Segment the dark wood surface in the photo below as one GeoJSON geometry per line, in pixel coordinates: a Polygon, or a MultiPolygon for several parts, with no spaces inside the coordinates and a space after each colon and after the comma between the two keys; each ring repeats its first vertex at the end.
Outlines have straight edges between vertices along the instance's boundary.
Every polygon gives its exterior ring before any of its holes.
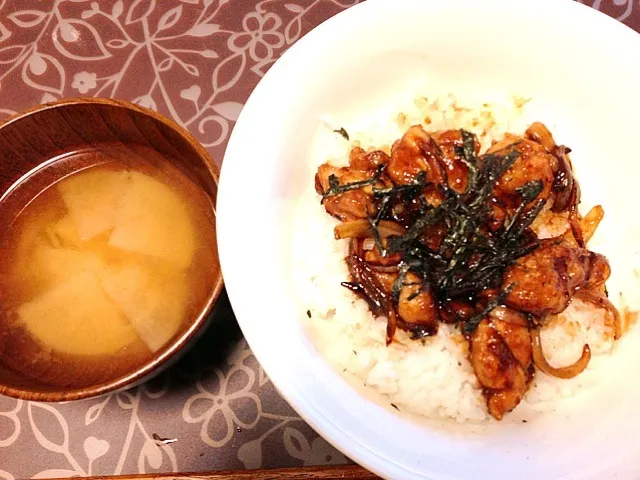
{"type": "Polygon", "coordinates": [[[367,470],[357,465],[347,465],[343,466],[311,467],[252,470],[244,470],[190,473],[154,475],[132,475],[120,476],[88,477],[87,480],[204,480],[339,480],[343,479],[362,480],[375,480],[380,478],[367,470]]]}

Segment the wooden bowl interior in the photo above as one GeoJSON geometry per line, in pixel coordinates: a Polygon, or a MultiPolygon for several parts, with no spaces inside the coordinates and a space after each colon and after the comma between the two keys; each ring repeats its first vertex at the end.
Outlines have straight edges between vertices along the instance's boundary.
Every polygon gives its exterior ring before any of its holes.
{"type": "MultiPolygon", "coordinates": [[[[76,166],[71,162],[54,162],[58,158],[73,152],[99,148],[100,144],[117,144],[133,150],[138,146],[151,147],[176,166],[207,194],[211,201],[214,213],[217,190],[218,169],[202,146],[188,133],[154,112],[148,111],[127,103],[113,100],[89,99],[71,101],[45,106],[12,119],[0,127],[0,225],[9,225],[15,217],[16,210],[52,183],[52,175],[59,178],[73,171],[76,166]]],[[[211,278],[212,289],[207,308],[188,328],[187,333],[155,354],[152,359],[132,372],[104,383],[75,389],[71,384],[69,388],[53,387],[17,374],[6,366],[2,360],[4,352],[0,331],[0,394],[35,400],[54,401],[84,398],[121,388],[141,380],[169,360],[172,355],[189,343],[204,323],[222,287],[220,268],[216,265],[215,278],[211,278]]],[[[217,264],[218,254],[215,250],[214,256],[217,264]]]]}

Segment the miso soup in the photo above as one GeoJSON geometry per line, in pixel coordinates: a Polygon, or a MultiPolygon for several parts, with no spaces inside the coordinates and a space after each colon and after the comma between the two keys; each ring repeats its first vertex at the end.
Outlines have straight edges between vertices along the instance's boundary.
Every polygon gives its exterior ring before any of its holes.
{"type": "Polygon", "coordinates": [[[13,215],[12,223],[0,231],[0,357],[13,371],[56,387],[80,387],[115,378],[143,363],[183,331],[187,322],[199,314],[206,304],[213,288],[215,243],[213,210],[209,198],[189,177],[153,150],[143,147],[133,149],[111,145],[97,151],[77,153],[62,160],[85,167],[56,180],[13,215]]]}

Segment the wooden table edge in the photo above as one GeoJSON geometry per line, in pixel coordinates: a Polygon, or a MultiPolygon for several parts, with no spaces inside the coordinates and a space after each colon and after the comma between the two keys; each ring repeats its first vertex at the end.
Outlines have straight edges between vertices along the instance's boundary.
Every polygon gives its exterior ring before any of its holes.
{"type": "MultiPolygon", "coordinates": [[[[118,480],[218,480],[274,480],[278,479],[289,480],[341,480],[345,479],[360,480],[379,480],[378,476],[357,465],[338,465],[336,466],[306,467],[283,468],[252,470],[225,470],[205,472],[153,474],[135,474],[116,476],[104,476],[82,477],[87,480],[105,480],[109,479],[118,480]]],[[[64,480],[62,479],[49,479],[53,480],[64,480]]]]}

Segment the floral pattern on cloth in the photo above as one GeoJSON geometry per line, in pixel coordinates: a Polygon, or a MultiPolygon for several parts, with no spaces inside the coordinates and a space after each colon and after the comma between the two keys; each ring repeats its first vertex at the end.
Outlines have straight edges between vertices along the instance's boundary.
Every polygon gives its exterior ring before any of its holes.
{"type": "MultiPolygon", "coordinates": [[[[29,106],[75,96],[105,96],[129,100],[169,116],[196,135],[220,164],[230,132],[251,90],[282,53],[317,24],[361,0],[0,0],[0,121],[29,106]]],[[[276,467],[348,463],[346,459],[302,421],[274,389],[242,337],[224,294],[214,312],[213,327],[178,364],[148,383],[131,390],[84,401],[58,404],[45,404],[0,397],[0,480],[14,479],[276,467]]],[[[576,0],[604,12],[640,31],[640,3],[636,0],[576,0]]]]}

